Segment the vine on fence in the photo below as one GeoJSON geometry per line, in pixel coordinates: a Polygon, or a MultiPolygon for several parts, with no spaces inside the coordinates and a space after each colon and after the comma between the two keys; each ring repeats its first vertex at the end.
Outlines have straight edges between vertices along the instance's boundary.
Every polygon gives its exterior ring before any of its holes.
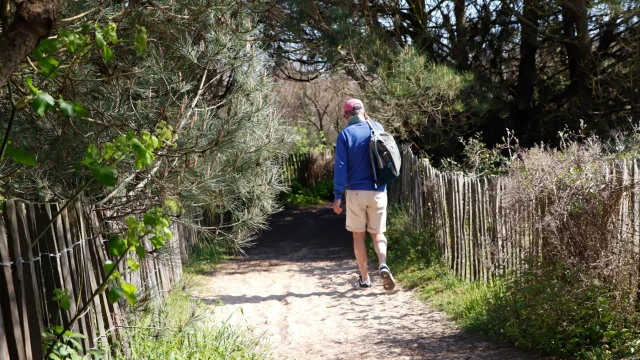
{"type": "MultiPolygon", "coordinates": [[[[60,311],[56,316],[53,326],[46,329],[43,335],[43,345],[48,359],[82,359],[79,353],[83,346],[76,339],[85,339],[87,335],[74,332],[71,328],[75,322],[87,312],[96,296],[106,291],[109,303],[116,303],[124,297],[133,307],[137,299],[136,288],[133,284],[125,282],[119,269],[126,258],[126,270],[132,272],[140,270],[140,263],[129,254],[135,254],[140,260],[147,256],[146,240],[150,241],[154,251],[160,249],[173,235],[169,228],[170,219],[167,213],[174,210],[176,203],[173,199],[165,205],[166,209],[161,206],[156,206],[146,212],[141,220],[131,216],[123,222],[127,229],[119,234],[112,235],[106,244],[106,250],[115,260],[107,260],[103,265],[106,276],[72,318],[63,326],[59,325],[60,311]]],[[[30,245],[34,247],[64,210],[94,181],[108,188],[113,188],[118,182],[117,165],[127,159],[133,160],[137,169],[148,168],[156,163],[156,153],[169,146],[175,146],[177,136],[172,127],[160,120],[154,134],[144,130],[137,134],[133,130],[99,147],[93,144],[88,146],[83,160],[75,170],[81,171],[81,167],[86,167],[92,175],[51,219],[30,245]]],[[[123,42],[117,38],[117,25],[110,21],[105,27],[86,23],[79,29],[62,29],[56,38],[42,40],[32,55],[36,62],[33,67],[43,79],[43,84],[57,77],[65,62],[68,67],[81,61],[94,47],[101,51],[105,64],[114,59],[112,46],[123,42]]],[[[58,99],[35,86],[31,76],[25,78],[30,93],[15,101],[11,81],[7,83],[12,107],[9,124],[3,139],[0,151],[0,160],[6,154],[16,163],[32,167],[36,166],[36,157],[14,145],[9,139],[16,112],[22,111],[29,105],[41,118],[51,111],[67,118],[90,118],[90,111],[78,102],[64,98],[59,94],[58,99]]],[[[136,25],[134,45],[139,56],[146,55],[146,28],[136,25]]],[[[66,311],[71,308],[71,297],[66,289],[55,289],[53,300],[57,302],[60,309],[66,311]]],[[[97,349],[91,349],[84,356],[101,357],[104,353],[97,349]]]]}

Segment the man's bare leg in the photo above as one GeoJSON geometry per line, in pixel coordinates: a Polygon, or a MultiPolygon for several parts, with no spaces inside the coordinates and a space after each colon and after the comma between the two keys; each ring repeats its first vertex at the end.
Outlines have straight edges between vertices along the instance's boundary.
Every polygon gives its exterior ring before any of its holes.
{"type": "Polygon", "coordinates": [[[356,258],[357,263],[360,271],[363,283],[367,281],[369,277],[367,267],[367,253],[365,241],[365,232],[353,232],[354,247],[354,251],[356,258]]]}
{"type": "Polygon", "coordinates": [[[374,249],[378,257],[379,265],[386,264],[387,242],[387,240],[384,234],[370,234],[373,242],[374,249]]]}
{"type": "Polygon", "coordinates": [[[395,281],[388,266],[386,265],[387,240],[384,234],[371,234],[375,250],[378,256],[380,276],[382,280],[384,289],[387,290],[393,290],[395,287],[395,281]]]}

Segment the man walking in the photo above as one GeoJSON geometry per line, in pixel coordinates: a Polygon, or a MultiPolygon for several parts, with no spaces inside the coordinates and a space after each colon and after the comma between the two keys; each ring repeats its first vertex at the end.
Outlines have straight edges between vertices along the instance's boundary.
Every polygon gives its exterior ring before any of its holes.
{"type": "Polygon", "coordinates": [[[344,117],[349,120],[348,126],[339,133],[336,146],[336,152],[334,168],[334,190],[335,200],[333,204],[334,211],[339,215],[342,211],[340,205],[344,190],[348,189],[346,212],[346,229],[353,233],[354,249],[357,263],[361,274],[355,284],[356,288],[371,288],[371,282],[367,267],[367,252],[365,242],[365,232],[369,232],[373,241],[374,248],[379,260],[379,272],[385,290],[392,290],[395,286],[395,281],[389,268],[386,264],[387,239],[384,234],[386,230],[387,202],[386,186],[376,184],[372,167],[369,145],[372,130],[370,125],[382,128],[380,124],[374,121],[369,121],[362,102],[357,99],[350,99],[344,103],[344,117]]]}

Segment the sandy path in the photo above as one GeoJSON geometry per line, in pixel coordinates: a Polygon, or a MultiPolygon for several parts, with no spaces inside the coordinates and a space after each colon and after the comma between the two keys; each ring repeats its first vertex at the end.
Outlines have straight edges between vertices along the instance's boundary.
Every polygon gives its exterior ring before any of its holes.
{"type": "Polygon", "coordinates": [[[500,348],[478,337],[461,333],[443,314],[416,300],[410,291],[397,288],[392,292],[383,291],[378,275],[373,273],[374,288],[365,290],[352,289],[351,284],[356,277],[356,267],[352,255],[350,235],[343,229],[344,217],[333,214],[329,208],[288,211],[275,215],[271,221],[272,229],[264,233],[256,246],[248,251],[248,257],[231,261],[221,266],[211,275],[196,277],[194,295],[211,304],[222,302],[224,306],[215,308],[218,315],[225,317],[241,306],[244,316],[238,311],[232,318],[234,323],[253,329],[255,335],[263,335],[271,347],[274,359],[519,359],[538,359],[539,357],[508,348],[500,348]]]}

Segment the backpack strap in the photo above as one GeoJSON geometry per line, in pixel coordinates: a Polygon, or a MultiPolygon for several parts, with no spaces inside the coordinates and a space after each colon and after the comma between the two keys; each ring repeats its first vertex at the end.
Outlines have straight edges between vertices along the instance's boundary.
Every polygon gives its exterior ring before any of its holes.
{"type": "MultiPolygon", "coordinates": [[[[373,125],[374,123],[373,121],[369,119],[370,120],[365,120],[369,126],[373,134],[374,131],[383,131],[383,129],[381,128],[377,130],[375,129],[373,125]]],[[[382,126],[379,123],[380,127],[382,126]]]]}
{"type": "MultiPolygon", "coordinates": [[[[374,179],[374,188],[377,189],[377,174],[375,162],[374,157],[374,152],[378,153],[377,152],[377,149],[372,148],[373,141],[372,143],[371,141],[369,146],[370,154],[371,168],[373,173],[374,179]]],[[[372,141],[375,136],[376,131],[371,120],[365,120],[369,126],[369,128],[370,126],[372,141]]]]}
{"type": "Polygon", "coordinates": [[[374,129],[373,125],[371,121],[372,120],[365,120],[370,128],[372,134],[373,136],[374,129]]]}

